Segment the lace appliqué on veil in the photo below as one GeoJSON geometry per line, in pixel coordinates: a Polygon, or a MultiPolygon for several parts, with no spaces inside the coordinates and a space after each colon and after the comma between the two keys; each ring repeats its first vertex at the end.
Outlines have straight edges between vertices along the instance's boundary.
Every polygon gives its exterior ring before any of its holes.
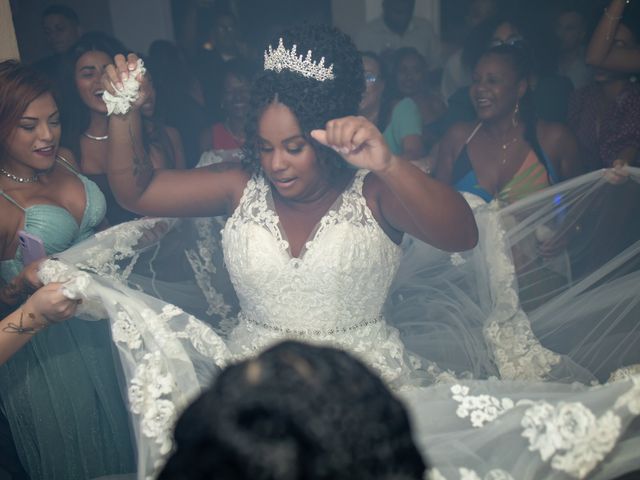
{"type": "Polygon", "coordinates": [[[529,451],[537,451],[543,461],[549,461],[552,468],[562,471],[575,478],[584,478],[614,447],[621,432],[621,419],[611,411],[605,412],[601,417],[597,417],[587,407],[580,403],[560,403],[555,406],[545,402],[537,402],[534,406],[528,408],[523,417],[521,424],[523,428],[522,436],[529,440],[529,451]]]}
{"type": "Polygon", "coordinates": [[[140,423],[142,434],[149,439],[153,439],[159,447],[159,454],[164,455],[170,452],[172,446],[171,429],[177,417],[176,405],[167,397],[177,386],[172,375],[163,368],[163,359],[160,353],[150,353],[143,356],[135,371],[128,390],[129,405],[133,414],[140,415],[141,419],[140,423]]]}
{"type": "Polygon", "coordinates": [[[452,399],[459,403],[456,411],[456,415],[461,418],[468,418],[474,428],[481,428],[487,423],[491,422],[508,410],[512,409],[515,405],[514,401],[508,398],[504,398],[500,399],[486,394],[477,396],[469,395],[470,387],[458,384],[451,387],[452,399]]]}
{"type": "Polygon", "coordinates": [[[86,270],[111,279],[123,282],[128,279],[145,244],[151,246],[155,244],[159,238],[175,221],[161,218],[144,218],[114,226],[104,232],[100,232],[95,235],[96,245],[88,247],[82,261],[75,264],[77,268],[86,270]],[[128,259],[129,263],[124,267],[120,262],[128,259]],[[157,229],[162,230],[162,233],[156,233],[157,229]]]}
{"type": "Polygon", "coordinates": [[[222,334],[228,334],[237,323],[232,313],[232,309],[223,296],[215,287],[216,274],[220,272],[216,266],[215,255],[221,253],[222,247],[219,237],[216,233],[225,225],[221,218],[200,218],[192,220],[197,233],[196,248],[186,250],[185,255],[194,272],[195,278],[208,304],[207,314],[219,318],[219,327],[217,331],[222,334]]]}
{"type": "MultiPolygon", "coordinates": [[[[191,221],[196,235],[195,248],[185,249],[185,255],[195,275],[195,279],[207,302],[208,307],[206,313],[216,318],[218,326],[213,328],[222,335],[226,335],[238,324],[232,308],[225,298],[224,294],[215,287],[224,282],[220,278],[223,269],[222,260],[222,247],[220,232],[226,222],[226,218],[220,217],[212,217],[195,218],[191,221]]],[[[208,150],[202,154],[197,166],[199,168],[223,162],[234,162],[238,163],[243,159],[242,151],[224,151],[208,150]]]]}
{"type": "Polygon", "coordinates": [[[178,414],[191,402],[192,396],[182,392],[176,376],[181,374],[171,370],[170,365],[175,366],[183,362],[186,366],[193,357],[192,349],[219,367],[223,367],[230,358],[226,346],[220,337],[207,325],[186,314],[180,309],[172,305],[165,305],[159,313],[147,308],[139,312],[142,321],[137,322],[127,311],[122,310],[118,312],[112,326],[114,340],[119,347],[126,347],[128,355],[139,356],[136,369],[129,382],[128,395],[132,413],[139,415],[140,433],[155,443],[158,453],[154,467],[158,468],[163,464],[165,456],[171,451],[173,445],[172,432],[178,414]],[[149,351],[156,352],[140,354],[149,351]]]}
{"type": "MultiPolygon", "coordinates": [[[[580,402],[551,404],[543,401],[539,402],[523,399],[516,402],[509,398],[499,398],[488,395],[470,395],[470,387],[458,384],[451,387],[452,399],[459,403],[455,414],[460,418],[468,418],[474,428],[481,428],[515,407],[528,406],[521,419],[522,435],[529,443],[529,450],[533,452],[537,451],[544,462],[549,462],[552,468],[566,473],[575,478],[583,478],[599,464],[614,447],[622,431],[621,418],[612,411],[607,411],[599,418],[588,408],[580,402]]],[[[640,414],[640,379],[634,378],[630,389],[620,397],[614,408],[628,407],[632,414],[640,414]]],[[[465,478],[482,478],[470,476],[465,478]]]]}
{"type": "MultiPolygon", "coordinates": [[[[143,455],[154,460],[153,469],[159,468],[172,448],[172,431],[178,415],[199,391],[199,385],[208,383],[204,377],[210,370],[224,367],[231,357],[224,341],[206,324],[197,320],[176,306],[166,304],[158,311],[127,295],[107,288],[92,280],[89,274],[61,262],[50,260],[44,262],[39,273],[44,282],[65,282],[66,295],[72,298],[84,298],[77,312],[84,318],[88,315],[94,318],[110,318],[113,341],[118,348],[120,355],[128,359],[127,365],[134,364],[136,369],[126,372],[128,400],[132,414],[139,418],[133,422],[139,429],[136,433],[150,441],[144,443],[148,449],[143,455]],[[194,366],[195,359],[202,359],[198,368],[194,366]],[[107,304],[111,310],[106,312],[107,304]]],[[[127,246],[139,241],[138,235],[128,235],[136,228],[126,228],[127,246]]]]}
{"type": "Polygon", "coordinates": [[[614,406],[617,409],[625,407],[634,415],[640,415],[640,374],[625,378],[631,380],[632,385],[630,389],[618,398],[614,406]]]}
{"type": "Polygon", "coordinates": [[[517,292],[515,268],[506,248],[505,232],[500,223],[498,215],[499,204],[494,201],[486,206],[492,211],[485,217],[488,224],[485,229],[491,234],[485,241],[495,248],[487,248],[487,264],[490,272],[491,290],[494,294],[494,308],[484,327],[485,338],[492,349],[495,361],[502,379],[542,380],[560,360],[560,356],[542,346],[532,331],[528,317],[521,309],[517,292]]]}

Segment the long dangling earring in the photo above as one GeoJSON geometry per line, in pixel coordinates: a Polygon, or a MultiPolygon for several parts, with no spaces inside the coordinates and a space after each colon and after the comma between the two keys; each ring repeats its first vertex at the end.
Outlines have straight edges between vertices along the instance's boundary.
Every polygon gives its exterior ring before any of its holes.
{"type": "Polygon", "coordinates": [[[519,114],[519,103],[517,103],[514,111],[512,115],[512,124],[514,128],[517,127],[519,123],[519,118],[518,120],[519,114]]]}

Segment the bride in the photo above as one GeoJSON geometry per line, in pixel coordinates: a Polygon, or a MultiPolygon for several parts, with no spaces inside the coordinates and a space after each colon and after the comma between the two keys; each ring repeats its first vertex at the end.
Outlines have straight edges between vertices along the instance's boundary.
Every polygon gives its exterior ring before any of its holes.
{"type": "MultiPolygon", "coordinates": [[[[224,333],[187,313],[194,305],[183,297],[180,308],[124,286],[140,254],[143,232],[161,220],[147,219],[114,228],[43,267],[46,280],[76,279],[66,287],[70,295],[83,295],[85,312],[98,318],[108,316],[122,363],[138,446],[140,479],[158,469],[171,449],[171,428],[179,411],[227,363],[256,354],[275,342],[290,337],[342,347],[366,361],[408,403],[419,443],[432,466],[431,478],[610,478],[640,466],[636,455],[638,438],[628,426],[639,413],[640,378],[629,373],[619,382],[590,387],[572,381],[595,382],[597,375],[574,359],[591,352],[606,357],[597,341],[569,343],[562,355],[545,348],[536,337],[555,330],[561,337],[578,324],[569,310],[565,312],[567,330],[533,322],[518,306],[515,274],[507,249],[515,234],[512,228],[507,239],[499,224],[506,216],[472,197],[465,198],[390,154],[379,131],[364,118],[348,116],[356,111],[364,85],[361,60],[350,39],[331,27],[303,27],[284,32],[277,47],[265,52],[265,70],[254,84],[247,133],[248,161],[242,166],[224,164],[195,170],[154,172],[141,145],[139,106],[145,101],[146,83],[136,56],[117,57],[103,80],[118,112],[109,123],[109,181],[120,203],[139,214],[175,217],[229,215],[221,236],[225,263],[241,309],[234,327],[224,333]],[[472,249],[480,237],[481,246],[463,254],[446,252],[472,249]]],[[[154,277],[146,289],[164,300],[179,297],[179,290],[154,277]]],[[[572,186],[573,192],[600,182],[591,176],[572,186]]],[[[557,298],[576,295],[569,277],[557,298]]],[[[637,278],[617,277],[616,289],[634,282],[637,278]]],[[[563,196],[568,205],[583,205],[582,198],[563,196]]],[[[597,283],[580,286],[595,298],[597,283]]],[[[544,222],[558,222],[548,211],[544,222]]],[[[511,213],[512,218],[522,220],[522,211],[511,213]]],[[[541,203],[527,206],[537,213],[541,203]]],[[[565,212],[564,223],[575,220],[565,212]]]]}

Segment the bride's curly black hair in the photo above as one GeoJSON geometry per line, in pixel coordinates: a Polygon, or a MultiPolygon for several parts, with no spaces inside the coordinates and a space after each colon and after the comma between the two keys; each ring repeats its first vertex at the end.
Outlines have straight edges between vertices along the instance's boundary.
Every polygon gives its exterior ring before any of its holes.
{"type": "Polygon", "coordinates": [[[271,348],[256,358],[229,367],[222,372],[211,388],[200,396],[181,416],[175,430],[176,448],[157,480],[201,480],[213,478],[223,480],[416,480],[423,479],[426,466],[413,441],[408,416],[402,404],[391,393],[381,380],[362,363],[343,351],[288,341],[271,348]]]}
{"type": "Polygon", "coordinates": [[[283,39],[285,48],[289,50],[296,44],[298,53],[306,57],[307,51],[311,50],[313,62],[318,62],[324,56],[326,68],[333,64],[334,80],[319,81],[285,69],[279,73],[266,69],[254,79],[250,103],[250,111],[246,125],[245,159],[248,164],[255,169],[259,167],[259,152],[257,146],[258,124],[264,110],[276,99],[290,109],[296,117],[304,135],[313,145],[319,160],[332,170],[343,168],[347,165],[334,151],[312,140],[308,133],[314,129],[323,128],[329,120],[356,114],[364,89],[364,76],[361,56],[349,36],[337,29],[327,25],[302,25],[284,31],[269,42],[274,49],[278,46],[279,38],[283,39]]]}

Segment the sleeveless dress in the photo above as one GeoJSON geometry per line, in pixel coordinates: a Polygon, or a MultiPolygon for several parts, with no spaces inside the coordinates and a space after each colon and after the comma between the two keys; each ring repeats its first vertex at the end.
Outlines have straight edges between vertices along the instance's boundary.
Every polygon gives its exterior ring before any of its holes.
{"type": "MultiPolygon", "coordinates": [[[[542,151],[543,158],[539,159],[534,151],[530,150],[522,165],[514,175],[495,196],[498,199],[507,203],[512,203],[558,182],[559,179],[552,164],[542,151]]],[[[452,183],[458,191],[471,193],[478,196],[488,202],[494,199],[494,195],[480,186],[468,153],[468,145],[483,124],[479,123],[474,129],[465,142],[464,146],[454,163],[452,177],[452,183]]]]}
{"type": "MultiPolygon", "coordinates": [[[[135,471],[128,416],[120,391],[108,323],[72,319],[40,331],[9,360],[0,368],[1,409],[7,417],[20,459],[31,479],[83,480],[109,474],[125,473],[135,471]]],[[[105,200],[98,187],[84,176],[77,174],[85,189],[86,205],[80,225],[68,211],[55,205],[33,205],[25,208],[4,192],[0,193],[5,199],[24,212],[24,230],[43,239],[47,255],[56,254],[91,236],[95,227],[102,221],[105,213],[105,200]]],[[[23,269],[21,252],[18,248],[15,258],[0,262],[0,271],[4,280],[9,281],[23,269]]],[[[73,170],[58,157],[60,166],[73,170]]]]}
{"type": "Polygon", "coordinates": [[[287,239],[274,208],[269,183],[262,177],[254,177],[246,188],[240,204],[221,233],[225,261],[240,304],[239,323],[229,336],[228,345],[232,355],[240,357],[252,356],[284,338],[295,338],[342,348],[358,356],[371,366],[389,383],[396,383],[410,373],[409,360],[397,330],[386,323],[382,314],[385,299],[402,255],[401,248],[389,239],[373,216],[362,193],[366,171],[358,171],[349,187],[338,198],[319,222],[297,259],[292,257],[287,239]]]}

